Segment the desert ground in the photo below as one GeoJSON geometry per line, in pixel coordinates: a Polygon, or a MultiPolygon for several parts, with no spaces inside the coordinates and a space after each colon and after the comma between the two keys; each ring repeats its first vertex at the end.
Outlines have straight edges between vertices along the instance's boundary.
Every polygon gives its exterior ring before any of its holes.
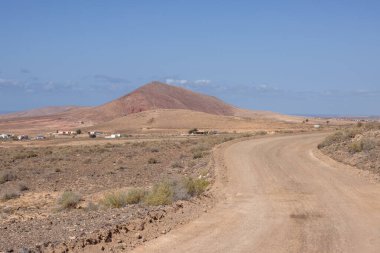
{"type": "Polygon", "coordinates": [[[218,99],[165,84],[153,82],[111,102],[95,107],[52,107],[0,116],[0,198],[0,252],[322,252],[378,252],[380,248],[379,151],[379,124],[362,119],[318,118],[283,115],[274,112],[244,110],[229,105],[218,99]]]}
{"type": "Polygon", "coordinates": [[[102,248],[114,251],[126,250],[169,231],[180,224],[190,221],[213,206],[214,200],[206,188],[214,179],[214,172],[211,157],[212,149],[218,144],[238,138],[244,138],[254,135],[225,134],[212,136],[166,137],[107,140],[103,139],[58,139],[38,141],[6,141],[1,143],[0,186],[1,201],[0,202],[1,228],[3,232],[0,241],[0,250],[29,250],[33,252],[60,252],[65,250],[76,251],[83,248],[102,248]],[[161,185],[169,186],[169,195],[157,196],[158,200],[146,200],[149,196],[148,192],[161,185]],[[186,187],[181,186],[182,181],[190,179],[194,182],[205,184],[203,188],[195,188],[196,192],[189,192],[186,187]],[[146,199],[128,200],[128,194],[141,190],[146,199]],[[106,241],[109,234],[113,234],[113,244],[101,245],[106,241]],[[64,199],[65,194],[69,194],[68,199],[64,199]]]}
{"type": "Polygon", "coordinates": [[[379,229],[380,225],[380,184],[369,175],[357,169],[337,163],[319,152],[317,145],[325,138],[326,134],[305,134],[299,135],[248,140],[226,145],[217,152],[223,161],[217,168],[217,181],[214,186],[221,199],[213,209],[196,220],[140,247],[131,252],[333,252],[378,252],[380,247],[379,229]]]}

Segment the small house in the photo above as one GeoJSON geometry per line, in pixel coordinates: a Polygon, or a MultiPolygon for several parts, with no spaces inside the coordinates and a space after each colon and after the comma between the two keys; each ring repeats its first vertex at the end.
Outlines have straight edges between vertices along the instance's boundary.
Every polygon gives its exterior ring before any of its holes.
{"type": "Polygon", "coordinates": [[[16,139],[21,140],[28,140],[29,139],[28,135],[20,135],[16,137],[18,138],[16,139]]]}
{"type": "Polygon", "coordinates": [[[121,134],[112,134],[109,136],[105,136],[106,139],[111,139],[120,138],[121,136],[121,134]]]}
{"type": "Polygon", "coordinates": [[[11,136],[8,134],[0,134],[0,139],[9,139],[11,136]]]}

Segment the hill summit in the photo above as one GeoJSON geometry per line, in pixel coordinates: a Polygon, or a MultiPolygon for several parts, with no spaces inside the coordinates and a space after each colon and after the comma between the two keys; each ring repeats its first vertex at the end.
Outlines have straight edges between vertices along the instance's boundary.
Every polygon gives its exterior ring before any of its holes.
{"type": "Polygon", "coordinates": [[[155,81],[144,85],[130,93],[117,99],[102,105],[88,109],[86,114],[88,113],[92,114],[92,118],[96,117],[97,121],[102,121],[109,120],[134,113],[157,109],[182,109],[203,112],[211,114],[230,116],[235,114],[235,108],[214,97],[194,92],[180,87],[174,86],[155,81]]]}

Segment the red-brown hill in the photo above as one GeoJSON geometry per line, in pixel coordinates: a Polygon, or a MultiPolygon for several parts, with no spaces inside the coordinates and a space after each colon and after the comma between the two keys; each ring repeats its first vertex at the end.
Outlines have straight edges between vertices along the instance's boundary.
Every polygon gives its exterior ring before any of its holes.
{"type": "Polygon", "coordinates": [[[151,82],[122,97],[97,107],[81,109],[68,112],[67,114],[76,118],[79,116],[84,119],[88,119],[95,122],[103,122],[134,113],[157,109],[181,109],[204,112],[211,114],[230,116],[234,115],[236,108],[214,97],[194,92],[187,89],[158,82],[151,82]]]}

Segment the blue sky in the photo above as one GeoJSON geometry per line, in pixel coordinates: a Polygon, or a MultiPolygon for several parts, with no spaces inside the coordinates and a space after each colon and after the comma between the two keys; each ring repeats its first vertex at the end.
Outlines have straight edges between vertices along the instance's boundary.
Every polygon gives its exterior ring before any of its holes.
{"type": "Polygon", "coordinates": [[[149,81],[158,80],[185,87],[219,97],[232,104],[246,108],[275,111],[284,113],[315,114],[380,115],[380,1],[321,0],[275,1],[172,0],[152,1],[69,1],[36,1],[1,0],[0,5],[0,111],[13,111],[52,105],[98,105],[118,97],[149,81]]]}

